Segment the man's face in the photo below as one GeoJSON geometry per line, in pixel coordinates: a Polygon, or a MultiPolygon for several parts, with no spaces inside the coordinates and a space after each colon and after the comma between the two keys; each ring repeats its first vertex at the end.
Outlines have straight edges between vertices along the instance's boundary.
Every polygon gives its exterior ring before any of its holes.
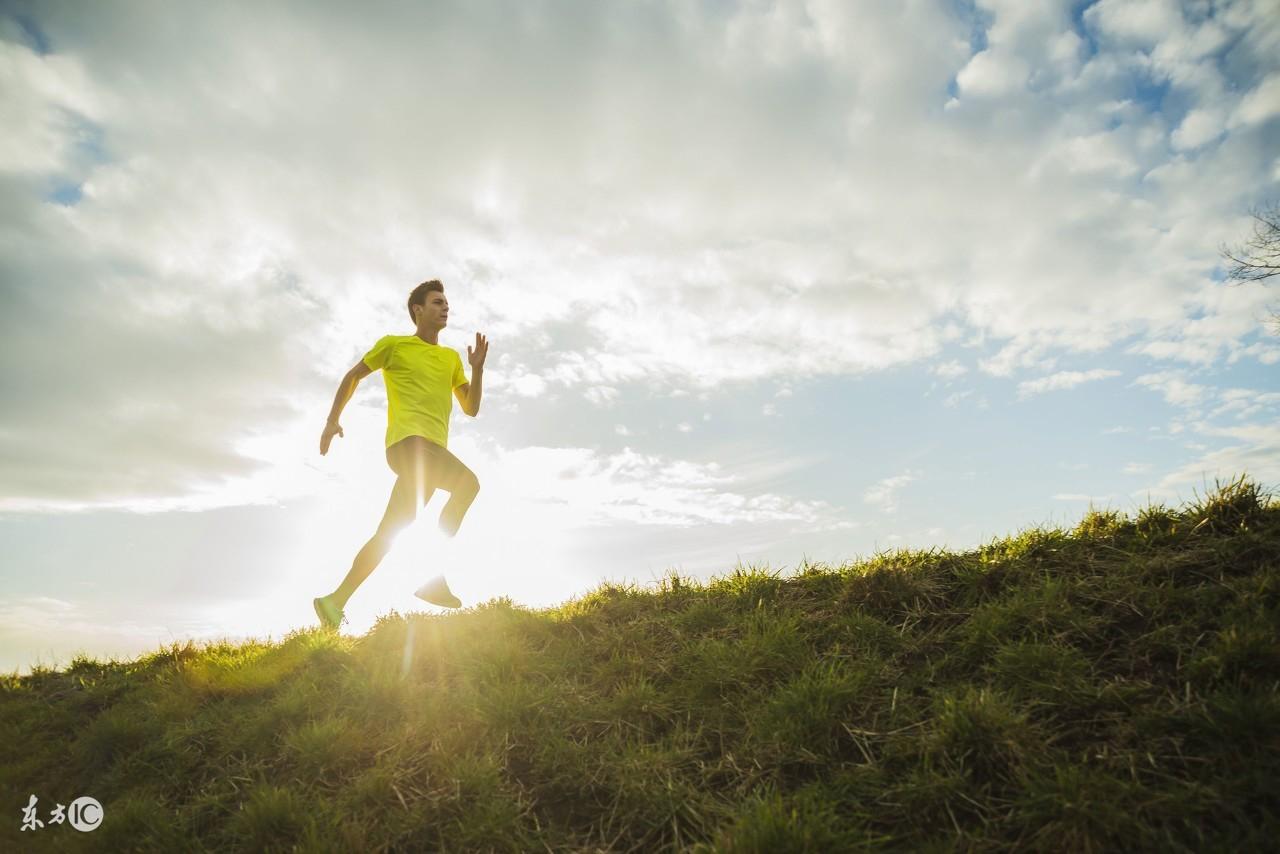
{"type": "Polygon", "coordinates": [[[442,292],[429,292],[422,306],[422,310],[419,314],[419,323],[434,327],[443,328],[447,325],[448,305],[447,299],[442,292]]]}

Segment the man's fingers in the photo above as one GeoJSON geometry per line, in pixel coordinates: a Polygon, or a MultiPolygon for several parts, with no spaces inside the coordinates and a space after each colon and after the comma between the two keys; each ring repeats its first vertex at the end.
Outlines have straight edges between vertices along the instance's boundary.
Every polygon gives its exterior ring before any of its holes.
{"type": "Polygon", "coordinates": [[[327,428],[322,432],[322,436],[320,444],[320,454],[325,455],[330,445],[331,441],[334,436],[344,436],[343,429],[339,426],[335,425],[335,431],[331,431],[327,428]]]}

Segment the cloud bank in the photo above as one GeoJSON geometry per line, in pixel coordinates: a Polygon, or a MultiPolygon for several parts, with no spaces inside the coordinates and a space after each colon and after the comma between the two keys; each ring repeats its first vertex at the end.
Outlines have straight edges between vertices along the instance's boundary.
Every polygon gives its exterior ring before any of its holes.
{"type": "MultiPolygon", "coordinates": [[[[439,276],[450,286],[457,340],[483,328],[496,346],[487,386],[496,397],[574,391],[604,409],[636,386],[696,390],[738,383],[859,375],[936,358],[950,341],[994,349],[977,366],[993,378],[1052,372],[1060,358],[1123,346],[1154,359],[1209,364],[1218,359],[1278,357],[1242,343],[1265,320],[1265,291],[1224,291],[1214,277],[1218,246],[1248,229],[1247,209],[1280,181],[1277,92],[1280,18],[1265,0],[1214,5],[1144,2],[955,4],[593,2],[568,9],[495,3],[388,4],[376,15],[338,4],[272,4],[248,14],[223,4],[12,4],[0,30],[0,199],[0,329],[6,363],[0,454],[7,503],[119,503],[185,495],[261,475],[273,462],[244,450],[256,440],[322,420],[338,378],[380,334],[405,328],[403,296],[420,279],[439,276]]],[[[1139,380],[1176,401],[1194,392],[1158,374],[1139,380]]]]}

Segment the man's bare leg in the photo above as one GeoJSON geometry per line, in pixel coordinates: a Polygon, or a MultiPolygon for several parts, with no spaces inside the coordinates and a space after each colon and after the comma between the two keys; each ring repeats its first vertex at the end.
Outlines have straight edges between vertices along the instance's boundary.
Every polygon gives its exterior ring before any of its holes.
{"type": "MultiPolygon", "coordinates": [[[[479,483],[476,475],[455,459],[455,465],[440,487],[449,492],[450,497],[440,515],[439,528],[447,538],[455,537],[467,511],[477,496],[479,489],[479,483]]],[[[463,604],[450,589],[443,575],[438,575],[428,581],[415,592],[416,596],[431,604],[449,608],[459,608],[463,604]]]]}
{"type": "MultiPolygon", "coordinates": [[[[336,590],[328,598],[340,609],[344,609],[349,598],[367,578],[390,550],[396,537],[416,519],[419,503],[418,488],[413,477],[399,476],[395,483],[383,518],[376,532],[359,551],[347,576],[336,590]]],[[[420,499],[424,505],[430,497],[432,492],[428,492],[420,499]]]]}
{"type": "MultiPolygon", "coordinates": [[[[361,549],[343,583],[331,594],[316,601],[317,613],[321,615],[322,622],[334,623],[349,599],[390,550],[397,535],[415,520],[419,506],[425,506],[437,487],[450,493],[450,498],[442,510],[438,525],[445,536],[451,538],[456,535],[466,513],[478,494],[479,482],[473,472],[442,448],[428,448],[431,454],[443,454],[447,459],[442,473],[435,465],[423,466],[421,457],[413,460],[411,469],[398,476],[381,523],[376,533],[361,549]]],[[[454,607],[461,605],[441,576],[418,591],[418,595],[431,603],[454,607]]],[[[397,472],[406,470],[392,465],[397,472]]]]}
{"type": "Polygon", "coordinates": [[[450,497],[442,511],[438,523],[440,530],[448,537],[452,538],[456,535],[466,513],[478,494],[480,484],[474,473],[465,468],[453,477],[448,484],[442,487],[449,492],[450,497]]]}

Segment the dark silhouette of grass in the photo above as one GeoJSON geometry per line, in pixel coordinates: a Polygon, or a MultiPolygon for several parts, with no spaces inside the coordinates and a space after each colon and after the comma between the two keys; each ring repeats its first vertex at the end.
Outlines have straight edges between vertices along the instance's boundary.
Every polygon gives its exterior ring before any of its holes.
{"type": "Polygon", "coordinates": [[[651,588],[609,584],[557,608],[531,612],[502,599],[446,616],[388,615],[362,638],[300,630],[278,643],[175,645],[129,662],[75,659],[67,668],[0,677],[0,846],[3,850],[314,851],[797,851],[890,850],[1149,851],[1274,850],[1280,829],[1280,506],[1243,476],[1180,510],[1092,511],[1073,529],[1032,529],[966,553],[899,551],[838,567],[805,564],[791,576],[747,566],[702,585],[672,574],[651,588]],[[53,798],[92,794],[106,809],[101,829],[80,834],[64,824],[20,833],[21,809],[36,792],[44,819],[53,798]]]}

